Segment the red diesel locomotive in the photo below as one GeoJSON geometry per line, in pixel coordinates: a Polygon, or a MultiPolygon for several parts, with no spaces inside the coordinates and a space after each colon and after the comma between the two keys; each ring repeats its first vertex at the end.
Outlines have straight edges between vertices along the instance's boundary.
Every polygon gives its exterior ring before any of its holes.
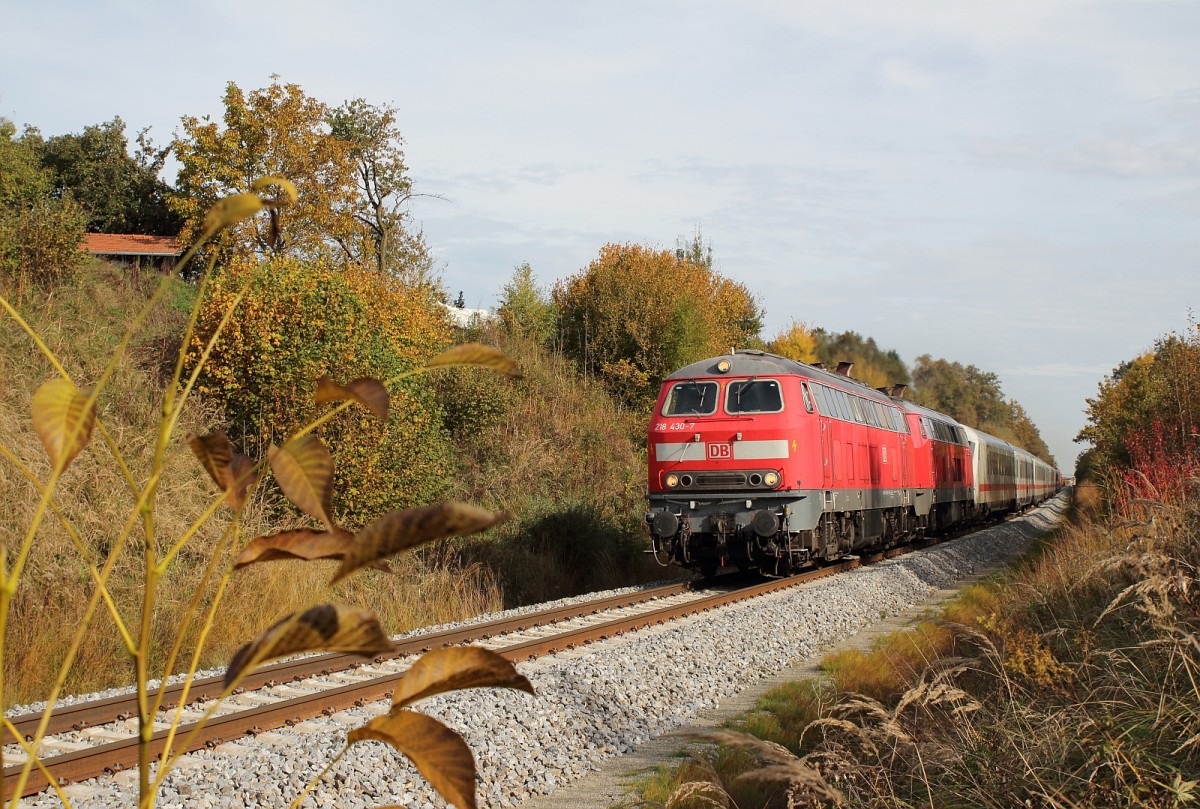
{"type": "Polygon", "coordinates": [[[976,494],[995,490],[987,466],[980,470],[973,447],[986,437],[945,416],[850,379],[845,362],[836,373],[761,351],[743,350],[727,356],[707,359],[680,369],[664,381],[649,429],[649,511],[646,516],[655,555],[713,576],[722,566],[755,567],[770,575],[783,575],[806,564],[868,548],[885,548],[988,515],[1001,515],[1057,492],[1058,472],[1029,454],[986,435],[998,460],[1003,445],[1016,466],[1028,465],[1030,498],[983,502],[976,494]],[[1049,483],[1038,489],[1033,479],[1049,483]]]}

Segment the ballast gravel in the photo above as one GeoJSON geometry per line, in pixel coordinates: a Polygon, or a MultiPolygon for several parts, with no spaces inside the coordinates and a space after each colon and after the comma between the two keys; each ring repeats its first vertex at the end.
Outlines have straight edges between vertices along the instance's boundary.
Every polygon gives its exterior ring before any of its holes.
{"type": "MultiPolygon", "coordinates": [[[[517,665],[533,684],[538,695],[495,689],[455,692],[418,703],[418,709],[460,732],[475,754],[478,767],[477,792],[480,807],[512,807],[533,794],[548,793],[597,768],[603,760],[632,750],[647,740],[685,725],[697,714],[762,677],[809,657],[861,628],[925,600],[932,591],[950,587],[982,568],[1005,562],[1058,522],[1066,499],[1062,496],[1029,514],[939,546],[672,623],[517,665]]],[[[345,732],[386,711],[388,704],[382,701],[186,756],[163,782],[158,807],[285,807],[344,747],[345,732]]],[[[447,806],[405,758],[383,743],[363,742],[353,746],[301,804],[306,807],[447,806]]],[[[81,807],[136,806],[136,773],[130,772],[69,787],[72,804],[81,807]]],[[[54,793],[44,793],[21,804],[31,808],[61,805],[54,793]]]]}

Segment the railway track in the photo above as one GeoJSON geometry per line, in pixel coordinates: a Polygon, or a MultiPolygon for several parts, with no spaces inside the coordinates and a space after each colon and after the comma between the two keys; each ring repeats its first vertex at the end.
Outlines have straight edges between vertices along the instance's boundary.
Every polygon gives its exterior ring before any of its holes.
{"type": "MultiPolygon", "coordinates": [[[[369,660],[345,654],[321,654],[262,667],[202,725],[196,723],[206,708],[201,704],[221,692],[221,676],[194,680],[171,748],[174,753],[191,752],[388,697],[415,657],[430,649],[470,642],[482,643],[515,663],[753,598],[931,545],[940,540],[929,541],[834,564],[784,579],[772,580],[741,588],[696,590],[692,583],[681,583],[403,639],[389,652],[369,660]]],[[[137,766],[136,703],[132,695],[62,706],[52,715],[41,749],[41,764],[61,786],[137,766]]],[[[26,756],[8,732],[4,737],[6,766],[3,773],[3,796],[12,795],[26,756]]],[[[23,797],[41,792],[51,784],[45,773],[35,766],[20,791],[23,797]]],[[[41,719],[40,713],[10,718],[15,731],[31,739],[41,719]]],[[[167,742],[166,716],[150,741],[152,758],[162,756],[167,742]]],[[[177,710],[183,684],[168,686],[163,710],[177,710]]]]}

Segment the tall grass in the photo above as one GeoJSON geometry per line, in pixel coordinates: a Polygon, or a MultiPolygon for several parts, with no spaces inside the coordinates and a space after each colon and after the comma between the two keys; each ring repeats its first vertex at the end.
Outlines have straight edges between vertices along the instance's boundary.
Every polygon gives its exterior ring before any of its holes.
{"type": "MultiPolygon", "coordinates": [[[[79,624],[92,583],[69,538],[57,522],[44,522],[22,584],[13,601],[5,663],[5,708],[40,698],[49,688],[71,640],[63,629],[79,624]]],[[[39,301],[25,304],[26,317],[84,386],[94,379],[161,278],[93,261],[75,284],[53,288],[39,301]]],[[[372,571],[338,586],[341,600],[358,605],[372,604],[389,632],[459,619],[500,607],[501,596],[494,576],[482,568],[433,554],[398,560],[394,576],[372,571]]],[[[190,284],[171,280],[171,287],[98,402],[100,413],[134,468],[147,468],[152,452],[167,364],[173,360],[195,290],[190,284]]],[[[233,580],[224,599],[223,619],[215,625],[204,650],[203,665],[223,665],[240,645],[283,616],[311,602],[323,591],[333,563],[279,563],[249,568],[233,580]]],[[[36,475],[45,480],[50,463],[30,425],[29,403],[35,390],[53,372],[10,318],[0,318],[0,440],[36,475]]],[[[75,519],[80,537],[112,537],[129,515],[122,478],[102,449],[80,455],[56,490],[55,499],[75,519]]],[[[154,649],[167,649],[229,518],[219,511],[176,559],[164,580],[154,622],[154,649]]],[[[169,446],[156,519],[165,535],[179,536],[213,499],[213,486],[185,443],[169,446]]],[[[133,679],[115,626],[106,617],[96,620],[67,682],[67,692],[82,692],[129,683],[133,679]]],[[[15,547],[29,522],[38,499],[29,480],[0,458],[0,542],[15,547]]],[[[121,555],[109,585],[120,610],[135,610],[144,576],[136,547],[121,555]]],[[[220,422],[221,415],[192,400],[178,432],[203,434],[220,422]]],[[[264,532],[273,504],[258,500],[241,517],[248,532],[264,532]]],[[[98,538],[89,551],[102,559],[108,547],[98,538]]]]}
{"type": "MultiPolygon", "coordinates": [[[[1142,498],[1118,520],[1098,516],[1095,490],[1079,490],[1069,523],[1006,577],[966,591],[936,623],[892,638],[868,654],[837,654],[824,661],[830,676],[823,682],[776,691],[733,728],[740,733],[716,738],[722,745],[699,754],[712,780],[727,796],[726,806],[1130,806],[1175,807],[1200,799],[1200,536],[1200,506],[1194,498],[1170,503],[1142,498]],[[727,751],[741,750],[742,763],[727,751]]],[[[664,793],[682,789],[687,772],[656,778],[646,794],[667,805],[664,793]]],[[[713,806],[677,793],[671,807],[713,806]]]]}
{"type": "Polygon", "coordinates": [[[462,472],[455,480],[455,497],[514,514],[514,519],[483,536],[457,541],[463,558],[492,570],[501,586],[506,604],[512,606],[677,575],[680,570],[659,568],[645,553],[647,532],[642,517],[645,512],[645,415],[620,406],[597,381],[581,378],[571,360],[529,338],[509,335],[497,326],[484,326],[468,337],[496,346],[518,363],[525,375],[521,380],[507,380],[466,371],[449,380],[446,400],[478,402],[466,429],[457,430],[462,472]]]}

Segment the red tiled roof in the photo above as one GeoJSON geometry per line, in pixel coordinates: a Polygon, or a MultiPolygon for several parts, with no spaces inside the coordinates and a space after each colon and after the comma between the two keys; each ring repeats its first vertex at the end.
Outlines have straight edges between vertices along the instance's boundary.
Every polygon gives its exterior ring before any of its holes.
{"type": "Polygon", "coordinates": [[[130,234],[98,234],[90,233],[85,235],[85,240],[80,249],[92,254],[103,255],[164,256],[178,256],[181,251],[177,238],[166,237],[130,234]]]}

